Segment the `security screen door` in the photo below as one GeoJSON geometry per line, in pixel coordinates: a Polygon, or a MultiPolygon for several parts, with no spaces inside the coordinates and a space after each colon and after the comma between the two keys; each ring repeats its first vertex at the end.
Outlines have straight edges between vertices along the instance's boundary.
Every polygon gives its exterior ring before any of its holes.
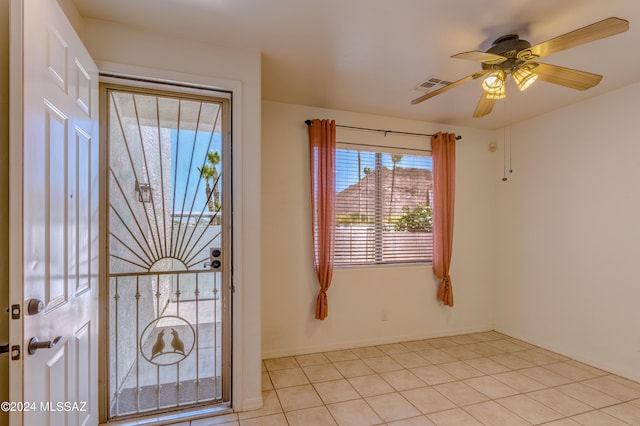
{"type": "Polygon", "coordinates": [[[109,418],[114,419],[209,405],[228,405],[230,390],[230,350],[231,262],[230,131],[229,100],[219,93],[209,96],[198,93],[172,92],[103,83],[101,90],[105,106],[108,147],[107,193],[108,289],[105,293],[108,305],[108,370],[109,418]]]}

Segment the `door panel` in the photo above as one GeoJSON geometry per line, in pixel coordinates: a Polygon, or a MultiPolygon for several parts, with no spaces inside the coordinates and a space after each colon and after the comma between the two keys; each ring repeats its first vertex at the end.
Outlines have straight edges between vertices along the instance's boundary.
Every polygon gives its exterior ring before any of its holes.
{"type": "Polygon", "coordinates": [[[12,3],[23,5],[22,47],[23,67],[23,164],[22,168],[23,276],[23,294],[25,312],[30,299],[42,300],[44,306],[42,312],[23,316],[23,400],[37,403],[37,410],[23,413],[23,425],[98,425],[97,400],[97,297],[98,173],[97,68],[55,0],[26,0],[12,3]],[[29,354],[29,342],[33,336],[41,342],[56,341],[52,348],[42,347],[29,354]],[[59,410],[58,402],[68,404],[65,409],[59,410]]]}
{"type": "MultiPolygon", "coordinates": [[[[65,179],[67,164],[68,128],[68,120],[57,107],[45,99],[45,132],[42,146],[31,146],[35,149],[43,149],[44,165],[46,172],[44,181],[40,182],[44,191],[44,200],[45,212],[45,248],[43,265],[45,274],[45,301],[47,312],[67,301],[67,290],[65,284],[65,260],[67,256],[65,232],[67,228],[65,216],[67,212],[66,206],[65,179]]],[[[30,161],[26,161],[25,167],[29,165],[30,161]]],[[[34,164],[35,168],[40,165],[34,164]]]]}
{"type": "MultiPolygon", "coordinates": [[[[74,336],[76,352],[75,355],[76,361],[74,374],[77,378],[77,397],[78,401],[87,401],[88,405],[94,400],[93,396],[98,394],[95,387],[95,383],[92,379],[92,374],[95,375],[91,370],[92,343],[91,340],[91,323],[88,322],[77,331],[74,336]]],[[[76,424],[81,425],[88,425],[93,407],[89,406],[85,411],[76,411],[77,420],[76,424]]]]}

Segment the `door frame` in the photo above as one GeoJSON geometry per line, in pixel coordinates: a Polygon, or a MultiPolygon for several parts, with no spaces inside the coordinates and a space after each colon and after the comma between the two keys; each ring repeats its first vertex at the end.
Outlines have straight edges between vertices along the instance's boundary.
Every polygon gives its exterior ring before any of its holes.
{"type": "Polygon", "coordinates": [[[232,98],[233,92],[222,89],[186,83],[168,82],[152,78],[131,76],[113,73],[100,73],[99,87],[100,155],[100,222],[99,227],[100,249],[100,285],[98,298],[99,302],[99,344],[100,350],[98,363],[99,379],[99,419],[101,423],[117,424],[120,420],[109,421],[110,405],[109,376],[109,345],[110,305],[108,284],[109,280],[109,240],[108,236],[109,182],[108,172],[110,161],[108,138],[109,129],[107,89],[119,89],[155,95],[182,95],[196,99],[219,98],[223,107],[223,138],[228,141],[222,144],[222,157],[225,162],[222,171],[227,178],[222,180],[223,197],[227,197],[223,214],[223,240],[227,241],[224,248],[222,280],[221,286],[229,286],[222,293],[228,297],[226,310],[228,314],[223,320],[223,333],[230,337],[223,340],[223,361],[228,360],[227,365],[222,364],[223,376],[227,377],[230,383],[228,388],[222,391],[227,404],[196,407],[177,408],[175,412],[143,413],[137,416],[126,416],[125,422],[147,419],[147,418],[169,420],[179,415],[181,419],[186,418],[184,413],[193,413],[193,418],[231,410],[232,398],[231,392],[233,380],[232,363],[234,341],[232,328],[234,305],[234,289],[232,268],[234,247],[233,234],[233,161],[232,98]]]}
{"type": "MultiPolygon", "coordinates": [[[[262,407],[261,385],[260,270],[260,102],[259,55],[247,54],[238,59],[232,55],[230,67],[223,66],[191,71],[174,64],[168,64],[158,61],[145,62],[126,51],[123,55],[109,55],[96,61],[99,71],[133,77],[141,76],[161,82],[178,83],[188,82],[199,87],[231,91],[232,95],[232,130],[234,141],[234,218],[235,228],[232,236],[236,254],[233,264],[234,283],[232,376],[234,381],[231,398],[234,410],[250,410],[262,407]]],[[[20,50],[22,45],[22,0],[10,0],[10,110],[9,114],[10,156],[10,228],[9,235],[12,241],[9,259],[9,303],[23,306],[22,286],[15,287],[22,279],[21,205],[22,197],[18,189],[22,184],[21,170],[22,158],[22,59],[20,50]]],[[[20,401],[23,393],[21,361],[10,361],[9,385],[11,400],[20,401]]],[[[23,346],[22,321],[9,320],[10,345],[23,346]]],[[[15,412],[10,414],[10,425],[21,425],[22,416],[15,412]]],[[[170,45],[167,52],[176,52],[176,45],[170,45]]],[[[187,55],[190,59],[193,55],[190,50],[187,55]]],[[[145,40],[141,45],[150,44],[145,40]]]]}
{"type": "MultiPolygon", "coordinates": [[[[17,305],[23,310],[24,291],[22,286],[23,276],[23,198],[22,194],[23,182],[23,82],[23,60],[22,56],[23,44],[23,5],[21,0],[11,0],[9,5],[10,13],[10,23],[9,70],[10,74],[9,101],[9,195],[9,238],[11,245],[9,252],[9,306],[17,305]]],[[[9,319],[9,328],[10,346],[20,345],[22,353],[19,360],[11,360],[11,354],[9,360],[9,401],[23,401],[23,377],[24,341],[22,311],[20,319],[9,319]]],[[[22,425],[22,412],[9,412],[9,425],[22,425]]]]}

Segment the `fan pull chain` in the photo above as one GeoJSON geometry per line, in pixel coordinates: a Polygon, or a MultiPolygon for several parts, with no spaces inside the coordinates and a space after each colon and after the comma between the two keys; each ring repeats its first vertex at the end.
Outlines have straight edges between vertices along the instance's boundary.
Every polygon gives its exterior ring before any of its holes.
{"type": "Polygon", "coordinates": [[[510,96],[505,98],[503,104],[503,147],[504,145],[503,154],[503,174],[502,181],[505,182],[508,180],[507,175],[512,173],[512,145],[511,122],[512,97],[510,96]],[[508,169],[507,166],[507,149],[508,151],[508,169]],[[508,98],[509,106],[506,105],[508,98]]]}
{"type": "Polygon", "coordinates": [[[508,124],[507,111],[506,99],[502,102],[503,110],[503,174],[502,181],[505,182],[508,180],[506,176],[507,150],[507,128],[508,124]]]}
{"type": "MultiPolygon", "coordinates": [[[[507,136],[506,123],[505,124],[503,128],[503,174],[502,181],[507,181],[506,172],[506,165],[507,159],[506,161],[507,149],[507,136]]],[[[503,105],[506,109],[506,106],[503,102],[503,105]]],[[[506,112],[505,115],[506,117],[506,112]]],[[[506,118],[505,121],[506,122],[506,118]]]]}
{"type": "Polygon", "coordinates": [[[509,166],[508,173],[511,174],[513,173],[512,166],[512,130],[511,126],[512,120],[512,112],[513,108],[512,104],[513,100],[510,96],[509,101],[510,104],[508,109],[509,119],[509,166]]]}

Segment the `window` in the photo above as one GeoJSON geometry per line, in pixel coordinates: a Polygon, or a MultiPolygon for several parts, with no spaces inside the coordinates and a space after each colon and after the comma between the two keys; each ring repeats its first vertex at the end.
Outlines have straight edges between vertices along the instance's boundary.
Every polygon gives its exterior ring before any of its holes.
{"type": "Polygon", "coordinates": [[[385,152],[376,151],[381,148],[339,144],[336,154],[336,210],[335,265],[358,265],[421,262],[430,262],[432,258],[432,160],[430,156],[414,151],[385,148],[385,152]]]}

